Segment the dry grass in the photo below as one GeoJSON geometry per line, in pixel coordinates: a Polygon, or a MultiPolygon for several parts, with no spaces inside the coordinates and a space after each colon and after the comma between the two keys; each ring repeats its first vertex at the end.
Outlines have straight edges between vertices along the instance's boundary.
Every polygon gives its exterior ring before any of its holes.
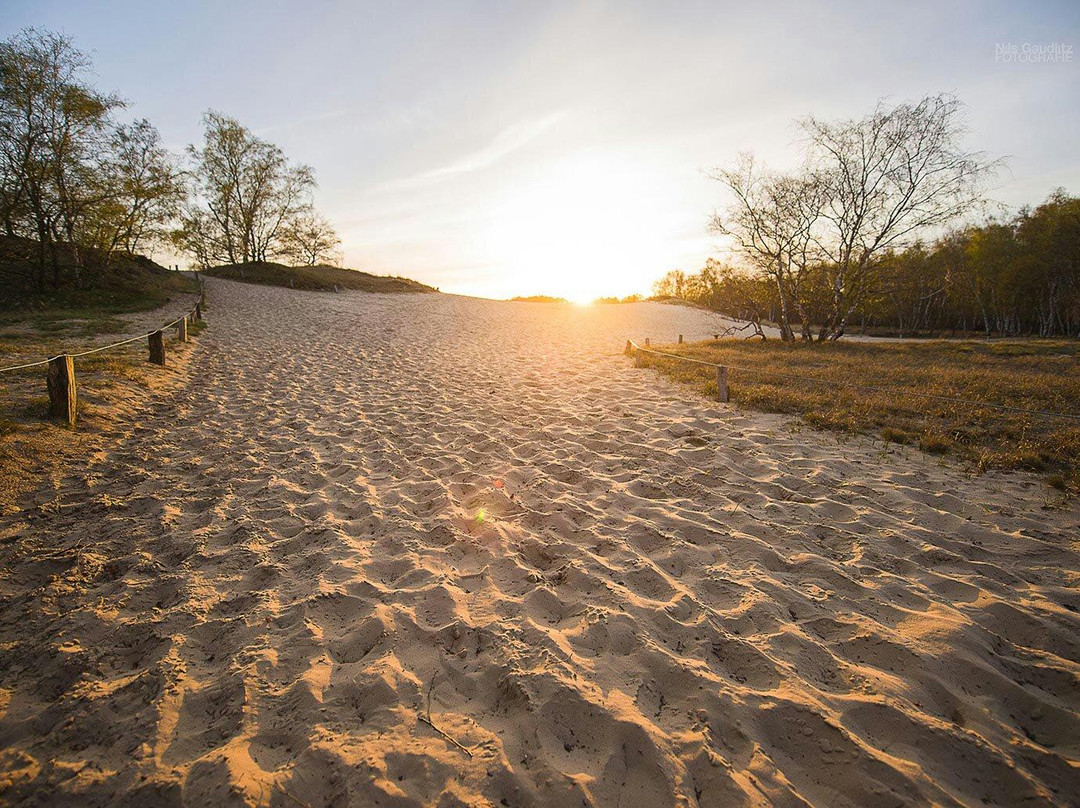
{"type": "MultiPolygon", "coordinates": [[[[677,346],[655,346],[659,350],[728,365],[731,402],[761,411],[799,415],[802,421],[817,428],[873,435],[891,443],[915,446],[927,452],[949,455],[971,462],[976,469],[1020,469],[1044,473],[1053,486],[1076,493],[1080,488],[1080,420],[1048,418],[972,405],[921,398],[911,393],[947,396],[1026,409],[1080,415],[1080,343],[1073,341],[1028,340],[992,342],[944,341],[877,343],[784,344],[773,340],[764,342],[729,339],[677,346]],[[784,374],[840,383],[889,388],[895,392],[883,393],[765,375],[784,374]]],[[[641,364],[654,367],[712,397],[717,394],[714,369],[644,354],[641,364]]]]}
{"type": "MultiPolygon", "coordinates": [[[[185,364],[195,343],[179,344],[171,328],[167,336],[170,367],[166,372],[147,362],[145,343],[140,342],[75,359],[80,418],[73,429],[49,419],[45,367],[36,367],[5,374],[0,379],[0,513],[17,510],[25,496],[43,485],[57,486],[66,468],[85,465],[88,455],[110,442],[110,436],[131,428],[128,418],[134,404],[170,384],[177,378],[176,370],[185,364]]],[[[5,354],[51,356],[63,349],[63,343],[57,340],[54,328],[42,332],[25,328],[16,335],[0,333],[0,365],[5,354]]],[[[200,322],[189,328],[189,336],[199,333],[206,325],[200,322]]]]}

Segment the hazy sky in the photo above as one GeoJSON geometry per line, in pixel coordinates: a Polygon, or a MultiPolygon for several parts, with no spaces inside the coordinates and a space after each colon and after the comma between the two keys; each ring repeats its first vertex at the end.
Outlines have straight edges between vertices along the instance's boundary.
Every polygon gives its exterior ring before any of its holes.
{"type": "Polygon", "coordinates": [[[809,113],[826,116],[862,115],[883,95],[900,101],[939,91],[956,92],[969,107],[970,146],[1010,159],[993,195],[1008,206],[1039,202],[1056,185],[1080,194],[1080,2],[828,3],[715,2],[415,2],[167,3],[4,2],[0,22],[4,37],[27,24],[65,31],[94,56],[100,86],[128,99],[131,114],[152,120],[175,149],[200,137],[200,114],[209,107],[230,114],[316,169],[320,186],[315,199],[343,236],[346,265],[375,272],[404,274],[451,291],[489,296],[547,293],[579,297],[647,291],[653,279],[672,268],[697,269],[718,246],[707,230],[708,216],[724,197],[701,170],[730,162],[744,149],[780,167],[794,159],[793,119],[809,113]],[[997,43],[1074,45],[1071,62],[1043,64],[995,61],[997,43]]]}

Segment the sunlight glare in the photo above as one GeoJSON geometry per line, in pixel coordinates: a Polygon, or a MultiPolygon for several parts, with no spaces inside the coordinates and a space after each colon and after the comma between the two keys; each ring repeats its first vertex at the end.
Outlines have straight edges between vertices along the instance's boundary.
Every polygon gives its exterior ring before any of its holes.
{"type": "Polygon", "coordinates": [[[648,172],[628,161],[595,154],[582,154],[547,165],[544,173],[500,195],[490,220],[488,248],[493,258],[512,278],[518,294],[543,293],[586,304],[601,296],[647,291],[643,278],[654,278],[669,268],[664,263],[670,237],[671,205],[648,172]]]}

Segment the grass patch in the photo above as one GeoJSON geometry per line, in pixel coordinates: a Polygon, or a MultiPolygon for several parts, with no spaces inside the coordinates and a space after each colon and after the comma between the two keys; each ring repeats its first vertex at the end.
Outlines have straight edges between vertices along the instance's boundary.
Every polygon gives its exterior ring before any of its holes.
{"type": "MultiPolygon", "coordinates": [[[[1076,493],[1080,488],[1080,421],[1009,412],[970,404],[921,398],[911,393],[947,396],[1012,407],[1080,416],[1080,342],[1056,340],[872,343],[793,344],[727,339],[664,347],[660,350],[729,366],[730,397],[734,403],[767,412],[798,415],[807,424],[822,429],[879,437],[888,443],[915,446],[930,453],[955,457],[972,463],[976,469],[1020,469],[1046,474],[1052,485],[1076,493]],[[889,388],[887,392],[857,390],[767,374],[804,377],[832,382],[889,388]]],[[[710,397],[717,395],[714,369],[645,354],[641,363],[697,388],[710,397]]]]}
{"type": "MultiPolygon", "coordinates": [[[[158,384],[170,384],[169,375],[147,362],[146,340],[75,358],[80,416],[74,430],[48,417],[47,369],[40,365],[0,376],[0,515],[17,507],[22,497],[47,480],[55,480],[65,467],[86,463],[87,450],[103,441],[103,430],[130,411],[131,401],[158,384]]],[[[130,326],[106,314],[87,320],[85,310],[79,310],[79,320],[65,321],[59,311],[28,316],[0,332],[0,366],[19,364],[84,347],[73,341],[74,337],[122,331],[130,326]]],[[[171,327],[164,332],[169,356],[188,353],[195,344],[178,344],[176,329],[171,327]]],[[[197,335],[207,327],[205,321],[189,324],[188,335],[197,335]]]]}
{"type": "Polygon", "coordinates": [[[165,306],[176,294],[193,294],[198,292],[198,283],[189,277],[175,272],[164,276],[151,275],[132,285],[109,290],[95,289],[67,290],[57,293],[28,294],[7,305],[0,306],[0,326],[31,321],[40,330],[65,330],[73,328],[75,323],[91,328],[110,327],[114,321],[113,315],[151,310],[165,306]]]}
{"type": "Polygon", "coordinates": [[[434,288],[406,278],[390,276],[379,276],[355,270],[326,266],[304,267],[292,267],[271,262],[253,262],[249,263],[220,266],[206,270],[205,275],[256,284],[277,286],[310,291],[328,291],[353,290],[388,293],[408,293],[435,292],[434,288]]]}
{"type": "Polygon", "coordinates": [[[57,271],[47,268],[41,285],[35,282],[37,245],[31,240],[0,235],[0,327],[30,322],[38,331],[84,335],[113,333],[118,323],[113,315],[156,309],[164,305],[177,295],[198,292],[198,284],[191,276],[166,269],[144,256],[116,253],[107,256],[92,249],[81,250],[82,265],[76,268],[70,247],[61,247],[57,271]]]}

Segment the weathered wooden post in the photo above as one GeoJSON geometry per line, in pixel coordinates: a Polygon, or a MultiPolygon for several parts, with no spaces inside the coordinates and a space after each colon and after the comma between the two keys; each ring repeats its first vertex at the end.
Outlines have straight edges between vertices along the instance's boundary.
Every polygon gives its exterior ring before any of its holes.
{"type": "Polygon", "coordinates": [[[164,339],[161,329],[149,334],[149,361],[163,367],[166,365],[164,339]]]}
{"type": "Polygon", "coordinates": [[[188,342],[188,326],[187,315],[179,320],[178,325],[178,338],[180,342],[184,343],[188,342]]]}
{"type": "Polygon", "coordinates": [[[728,369],[724,366],[718,366],[716,371],[718,394],[717,392],[718,401],[723,402],[729,402],[728,373],[728,369]]]}
{"type": "Polygon", "coordinates": [[[683,344],[684,340],[684,338],[682,334],[679,334],[678,341],[679,344],[683,344]]]}
{"type": "Polygon", "coordinates": [[[651,343],[650,338],[646,337],[645,340],[645,345],[646,347],[650,346],[651,343]]]}
{"type": "Polygon", "coordinates": [[[201,310],[202,304],[201,302],[197,302],[194,309],[194,317],[197,322],[203,320],[201,310]]]}
{"type": "Polygon", "coordinates": [[[62,418],[70,426],[75,426],[77,415],[77,397],[73,358],[69,355],[61,355],[49,360],[47,372],[47,384],[50,402],[49,413],[51,417],[62,418]]]}
{"type": "Polygon", "coordinates": [[[627,340],[625,349],[623,354],[630,355],[632,352],[632,342],[629,340],[627,340]]]}

